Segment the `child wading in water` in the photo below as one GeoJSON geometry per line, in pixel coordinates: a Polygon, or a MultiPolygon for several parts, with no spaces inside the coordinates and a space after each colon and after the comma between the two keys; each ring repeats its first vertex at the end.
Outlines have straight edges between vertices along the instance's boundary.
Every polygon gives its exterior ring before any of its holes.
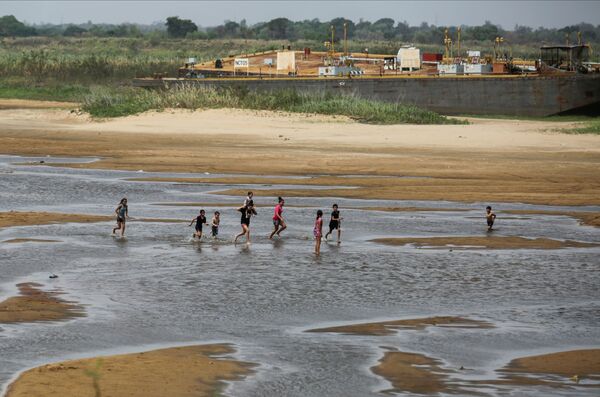
{"type": "Polygon", "coordinates": [[[202,229],[203,224],[208,226],[208,223],[206,222],[205,211],[205,210],[201,209],[198,216],[192,219],[191,223],[188,225],[191,226],[196,221],[195,232],[193,236],[194,237],[198,237],[196,238],[201,239],[203,234],[202,229]]]}
{"type": "Polygon", "coordinates": [[[286,229],[286,225],[284,219],[282,215],[284,203],[285,203],[283,197],[278,197],[278,205],[276,205],[274,212],[273,221],[274,229],[272,233],[270,234],[269,239],[272,239],[276,233],[278,237],[282,231],[286,229]]]}
{"type": "Polygon", "coordinates": [[[316,255],[320,255],[320,250],[322,234],[322,228],[323,222],[322,218],[323,214],[322,210],[318,210],[317,212],[317,216],[315,222],[313,232],[315,239],[315,253],[316,255]]]}
{"type": "Polygon", "coordinates": [[[492,208],[491,206],[487,206],[486,209],[486,214],[488,229],[488,231],[492,231],[494,229],[492,229],[496,216],[494,212],[493,213],[492,208]]]}
{"type": "Polygon", "coordinates": [[[238,209],[241,213],[241,221],[242,232],[235,236],[234,243],[237,243],[238,238],[246,234],[246,239],[247,243],[250,243],[250,218],[254,215],[258,215],[254,208],[253,200],[251,199],[247,201],[247,205],[243,206],[238,209]]]}
{"type": "Polygon", "coordinates": [[[218,235],[218,230],[220,222],[220,213],[219,211],[215,211],[212,219],[211,224],[212,237],[216,239],[218,235]]]}
{"type": "Polygon", "coordinates": [[[329,235],[335,230],[337,229],[338,238],[337,239],[337,243],[340,244],[341,242],[341,220],[344,219],[340,217],[340,213],[338,209],[338,205],[334,203],[329,224],[329,232],[325,235],[325,239],[327,240],[329,235]]]}
{"type": "Polygon", "coordinates": [[[113,228],[112,233],[114,235],[116,230],[120,230],[121,237],[125,237],[124,236],[126,225],[126,219],[129,218],[128,211],[127,198],[123,198],[118,206],[115,210],[117,217],[117,224],[115,228],[113,228]]]}

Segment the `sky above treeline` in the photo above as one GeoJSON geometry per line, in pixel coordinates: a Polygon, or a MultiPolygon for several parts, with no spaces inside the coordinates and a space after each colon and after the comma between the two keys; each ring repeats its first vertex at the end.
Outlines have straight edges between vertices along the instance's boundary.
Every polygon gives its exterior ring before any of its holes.
{"type": "Polygon", "coordinates": [[[190,19],[200,26],[216,26],[227,20],[239,21],[245,18],[249,25],[279,17],[285,17],[294,21],[315,18],[325,21],[338,17],[344,17],[357,22],[361,19],[372,21],[382,18],[391,18],[397,21],[406,21],[411,25],[418,25],[424,22],[441,26],[470,25],[482,25],[486,20],[510,30],[517,24],[535,27],[560,27],[585,22],[595,25],[600,24],[600,1],[485,1],[399,1],[395,0],[381,1],[314,0],[302,1],[269,0],[265,1],[240,0],[236,1],[190,1],[170,0],[150,1],[146,0],[132,1],[27,1],[10,1],[0,0],[0,15],[14,15],[17,19],[32,24],[51,23],[55,24],[70,23],[132,23],[149,24],[163,21],[170,16],[190,19]]]}

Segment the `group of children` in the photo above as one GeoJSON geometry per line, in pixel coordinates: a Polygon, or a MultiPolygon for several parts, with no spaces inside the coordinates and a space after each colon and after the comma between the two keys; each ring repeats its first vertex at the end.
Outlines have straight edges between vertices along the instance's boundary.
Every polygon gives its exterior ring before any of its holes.
{"type": "MultiPolygon", "coordinates": [[[[250,241],[250,221],[251,217],[257,215],[254,205],[253,198],[253,192],[249,191],[247,196],[242,206],[237,209],[241,214],[240,224],[242,229],[241,233],[237,234],[234,239],[235,244],[241,236],[245,236],[248,244],[250,241]]],[[[278,203],[275,207],[272,219],[273,223],[273,230],[268,238],[272,240],[275,235],[279,236],[287,227],[283,214],[283,209],[285,201],[282,197],[278,197],[278,203]]],[[[124,236],[126,221],[129,217],[128,212],[127,198],[123,198],[115,210],[117,217],[117,225],[112,232],[114,234],[116,230],[120,230],[122,238],[124,236]]],[[[341,222],[342,218],[337,204],[334,204],[329,223],[329,230],[325,237],[326,240],[337,229],[337,243],[341,244],[341,222]]],[[[320,250],[321,242],[323,235],[323,211],[319,209],[316,214],[313,230],[315,242],[315,254],[320,255],[320,250]]],[[[209,226],[206,216],[205,210],[201,209],[198,216],[192,219],[189,226],[192,226],[195,222],[195,231],[193,237],[198,239],[202,238],[203,232],[203,225],[209,226]]],[[[220,211],[215,211],[210,224],[212,237],[217,238],[219,230],[220,220],[220,211]]],[[[486,215],[488,231],[492,231],[492,229],[496,216],[492,210],[491,206],[486,206],[486,215]]]]}
{"type": "MultiPolygon", "coordinates": [[[[250,221],[253,216],[257,215],[254,205],[253,198],[253,192],[249,192],[242,206],[237,209],[241,214],[240,224],[242,229],[241,233],[237,234],[234,239],[235,244],[241,236],[245,236],[248,244],[250,241],[250,221]]],[[[220,218],[220,211],[215,211],[210,224],[207,221],[205,209],[201,209],[198,215],[191,220],[189,226],[195,225],[195,231],[192,237],[201,239],[203,235],[203,226],[211,226],[211,234],[213,238],[217,238],[219,232],[220,218]]],[[[286,201],[281,197],[278,197],[278,203],[275,207],[272,219],[273,223],[273,230],[269,236],[270,240],[277,234],[278,238],[287,227],[283,214],[283,209],[286,201]]],[[[117,226],[112,230],[113,236],[118,229],[122,237],[124,237],[126,221],[129,217],[127,199],[123,197],[115,211],[117,218],[117,226]]],[[[325,236],[326,240],[335,230],[337,230],[337,243],[341,244],[341,219],[338,204],[334,204],[329,225],[330,230],[325,236]]],[[[318,209],[313,231],[315,242],[315,253],[320,255],[320,246],[322,235],[322,220],[323,212],[318,209]]]]}

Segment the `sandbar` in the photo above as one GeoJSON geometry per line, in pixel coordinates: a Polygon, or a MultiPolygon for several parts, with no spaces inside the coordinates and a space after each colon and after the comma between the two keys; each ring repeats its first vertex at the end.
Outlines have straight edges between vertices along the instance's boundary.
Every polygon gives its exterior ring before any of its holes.
{"type": "Polygon", "coordinates": [[[506,210],[505,213],[525,215],[537,215],[566,216],[578,219],[582,225],[600,227],[600,213],[594,212],[572,211],[563,211],[541,210],[506,210]]]}
{"type": "Polygon", "coordinates": [[[557,375],[570,378],[576,375],[579,377],[585,377],[594,376],[600,379],[600,349],[584,349],[580,350],[573,350],[520,358],[513,360],[504,368],[500,371],[504,373],[541,374],[557,375]]]}
{"type": "Polygon", "coordinates": [[[494,328],[493,324],[480,320],[475,320],[461,317],[445,316],[437,316],[435,317],[395,320],[379,322],[354,324],[308,330],[307,332],[317,332],[380,336],[392,334],[402,330],[421,330],[427,327],[432,326],[459,328],[494,328]]]}
{"type": "Polygon", "coordinates": [[[392,383],[394,390],[420,394],[432,394],[448,392],[452,389],[446,381],[448,377],[440,366],[440,361],[421,354],[395,351],[391,351],[385,353],[379,364],[371,368],[374,373],[385,378],[392,383]]]}
{"type": "MultiPolygon", "coordinates": [[[[6,212],[0,212],[0,228],[9,227],[21,226],[44,225],[66,223],[91,223],[111,221],[116,219],[115,216],[94,215],[50,212],[29,212],[10,211],[6,212]]],[[[175,223],[184,222],[186,221],[178,219],[156,218],[137,218],[129,220],[132,222],[167,223],[175,223]]]]}
{"type": "MultiPolygon", "coordinates": [[[[578,123],[561,123],[538,121],[474,119],[470,125],[366,125],[348,121],[339,122],[325,116],[311,117],[295,114],[228,109],[154,112],[112,120],[94,121],[55,109],[0,109],[0,145],[4,153],[20,155],[90,156],[102,158],[97,162],[66,165],[72,167],[129,170],[262,175],[316,176],[312,181],[287,178],[260,181],[251,177],[241,179],[248,183],[284,182],[288,184],[312,184],[324,187],[340,186],[344,189],[273,189],[259,193],[265,195],[392,199],[397,200],[436,200],[467,202],[514,202],[556,205],[600,205],[600,136],[548,132],[560,128],[576,128],[578,123]]],[[[239,195],[240,191],[224,192],[239,195]]]]}
{"type": "Polygon", "coordinates": [[[482,237],[476,236],[465,236],[461,237],[419,237],[397,238],[383,238],[370,240],[381,244],[398,246],[411,245],[421,248],[441,248],[464,249],[550,249],[599,247],[600,243],[593,243],[581,242],[570,240],[558,240],[546,238],[527,238],[515,236],[486,236],[482,237]]]}
{"type": "Polygon", "coordinates": [[[0,228],[19,226],[44,225],[63,223],[90,223],[107,221],[116,218],[111,216],[88,215],[67,213],[45,212],[28,212],[10,211],[8,212],[0,212],[0,228]]]}
{"type": "Polygon", "coordinates": [[[108,356],[66,361],[41,366],[24,372],[9,387],[6,397],[27,397],[31,396],[62,397],[124,396],[135,397],[160,397],[167,396],[190,397],[219,395],[225,381],[239,380],[251,373],[253,364],[217,356],[234,352],[230,346],[221,344],[167,348],[138,353],[108,356]]]}
{"type": "Polygon", "coordinates": [[[16,244],[19,243],[26,243],[30,242],[35,243],[52,243],[61,242],[58,240],[45,239],[27,238],[14,238],[16,239],[12,239],[1,241],[4,243],[16,244]]]}
{"type": "Polygon", "coordinates": [[[17,285],[19,289],[20,295],[8,298],[0,303],[0,323],[24,323],[44,321],[57,321],[84,316],[83,307],[75,303],[61,299],[59,291],[47,291],[41,289],[42,285],[35,283],[22,283],[17,285]]]}

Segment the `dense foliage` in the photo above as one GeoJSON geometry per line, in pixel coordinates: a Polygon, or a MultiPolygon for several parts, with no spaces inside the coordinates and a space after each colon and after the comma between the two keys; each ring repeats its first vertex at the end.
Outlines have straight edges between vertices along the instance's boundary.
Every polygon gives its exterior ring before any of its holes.
{"type": "MultiPolygon", "coordinates": [[[[124,24],[119,25],[86,23],[75,25],[56,25],[50,24],[27,26],[20,22],[13,16],[0,17],[0,36],[57,36],[136,37],[146,36],[153,37],[185,37],[205,39],[219,39],[230,38],[291,41],[302,40],[322,42],[331,36],[331,26],[335,26],[336,40],[343,38],[344,24],[346,24],[348,39],[375,41],[389,40],[425,44],[442,43],[446,27],[433,25],[424,22],[417,26],[410,26],[406,21],[396,21],[390,18],[383,18],[373,22],[362,20],[356,22],[342,18],[335,18],[330,21],[321,21],[317,19],[298,21],[292,21],[286,18],[276,18],[269,21],[248,25],[245,20],[237,21],[227,21],[217,26],[199,28],[194,22],[174,16],[167,18],[166,23],[157,23],[152,25],[124,24]]],[[[600,25],[585,23],[557,28],[532,27],[517,25],[511,31],[487,21],[479,26],[461,26],[462,39],[466,41],[489,41],[498,36],[503,36],[509,43],[520,44],[563,43],[568,37],[572,42],[576,41],[577,32],[581,32],[585,42],[600,43],[600,25]]],[[[448,27],[452,37],[457,38],[457,27],[448,27]]]]}

